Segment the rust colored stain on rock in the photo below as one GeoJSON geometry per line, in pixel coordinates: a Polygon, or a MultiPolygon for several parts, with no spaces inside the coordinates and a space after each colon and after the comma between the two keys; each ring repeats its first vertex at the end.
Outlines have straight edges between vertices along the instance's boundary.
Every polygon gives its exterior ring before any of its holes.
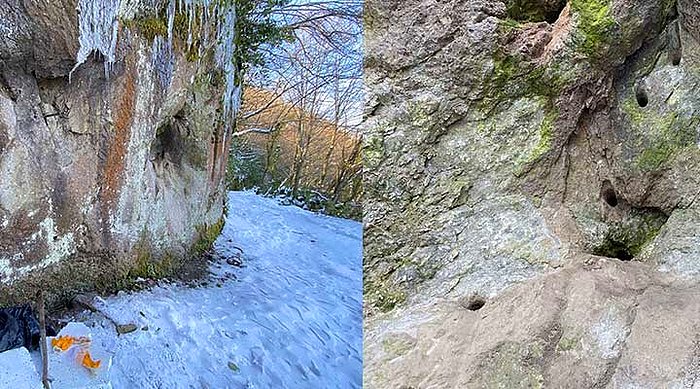
{"type": "Polygon", "coordinates": [[[111,140],[107,153],[104,171],[104,189],[102,197],[105,205],[109,208],[113,206],[122,183],[128,144],[131,132],[136,96],[136,89],[135,70],[132,64],[126,70],[124,87],[117,103],[116,116],[114,119],[114,134],[111,140]]]}

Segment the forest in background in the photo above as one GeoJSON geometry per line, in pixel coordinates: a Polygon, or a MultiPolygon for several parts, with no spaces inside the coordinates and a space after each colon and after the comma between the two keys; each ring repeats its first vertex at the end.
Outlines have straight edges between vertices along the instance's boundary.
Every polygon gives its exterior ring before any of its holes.
{"type": "Polygon", "coordinates": [[[361,218],[362,174],[359,125],[364,100],[362,86],[362,3],[353,1],[282,1],[265,9],[265,17],[273,22],[273,27],[267,27],[279,41],[274,44],[262,44],[257,51],[258,55],[245,70],[243,102],[230,152],[228,175],[229,188],[233,190],[253,189],[262,194],[282,197],[284,202],[334,215],[357,219],[361,218]]]}

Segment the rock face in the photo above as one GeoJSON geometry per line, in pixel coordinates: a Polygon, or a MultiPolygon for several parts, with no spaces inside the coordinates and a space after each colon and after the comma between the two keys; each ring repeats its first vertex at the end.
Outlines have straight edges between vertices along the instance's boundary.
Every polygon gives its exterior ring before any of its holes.
{"type": "Polygon", "coordinates": [[[173,38],[172,57],[160,62],[154,29],[165,35],[166,22],[155,16],[155,1],[97,1],[83,0],[39,1],[0,0],[0,29],[4,37],[0,42],[0,229],[0,283],[5,301],[32,298],[27,292],[39,286],[57,291],[116,282],[130,272],[146,275],[166,273],[189,254],[194,243],[220,225],[225,189],[223,181],[227,155],[226,127],[221,114],[223,84],[210,56],[193,57],[181,36],[173,38]],[[111,3],[112,15],[85,16],[91,5],[104,12],[111,3]],[[89,43],[79,29],[104,31],[89,43]],[[86,61],[76,67],[76,58],[88,43],[86,61]],[[108,58],[110,42],[114,42],[113,58],[108,58]]]}
{"type": "Polygon", "coordinates": [[[700,84],[700,9],[694,1],[569,0],[565,1],[429,0],[372,0],[366,4],[366,81],[369,93],[365,145],[365,217],[366,385],[373,387],[692,387],[698,384],[697,311],[700,242],[698,203],[700,168],[700,101],[695,92],[700,84]],[[486,303],[475,313],[473,302],[475,298],[486,303]]]}

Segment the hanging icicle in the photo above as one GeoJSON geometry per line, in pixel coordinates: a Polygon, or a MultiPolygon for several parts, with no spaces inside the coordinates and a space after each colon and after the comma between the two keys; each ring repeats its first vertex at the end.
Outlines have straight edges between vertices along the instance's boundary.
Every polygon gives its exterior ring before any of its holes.
{"type": "Polygon", "coordinates": [[[78,5],[79,21],[79,42],[80,46],[77,56],[75,65],[69,74],[69,79],[73,72],[82,64],[86,61],[91,53],[96,52],[100,53],[104,58],[105,75],[108,76],[112,65],[115,60],[118,27],[117,12],[119,8],[120,0],[80,0],[78,5]]]}
{"type": "Polygon", "coordinates": [[[221,10],[224,14],[220,16],[217,31],[217,44],[216,58],[217,64],[224,74],[226,85],[222,103],[224,108],[224,118],[227,123],[232,123],[239,108],[240,102],[240,87],[236,84],[237,68],[235,59],[236,45],[235,41],[236,33],[236,14],[233,5],[221,10]]]}
{"type": "Polygon", "coordinates": [[[151,62],[157,74],[160,85],[162,90],[167,90],[170,86],[172,80],[174,68],[174,56],[172,50],[172,43],[162,36],[156,36],[153,41],[152,46],[151,62]]]}
{"type": "MultiPolygon", "coordinates": [[[[226,85],[222,100],[225,123],[229,126],[233,122],[240,105],[241,91],[240,86],[236,84],[238,71],[235,60],[236,46],[236,13],[234,5],[223,6],[220,2],[212,0],[168,0],[167,9],[167,36],[156,36],[152,43],[151,61],[158,75],[159,82],[163,90],[168,89],[172,81],[175,61],[173,47],[174,24],[176,13],[184,13],[187,21],[187,49],[191,49],[194,42],[193,28],[197,27],[200,38],[198,50],[198,58],[203,57],[203,51],[211,48],[214,43],[216,65],[223,73],[226,85]],[[213,27],[216,31],[215,37],[211,37],[209,31],[213,27]]],[[[105,72],[107,77],[115,58],[118,28],[118,14],[122,0],[79,0],[79,37],[80,47],[72,73],[94,52],[100,53],[104,58],[105,72]]]]}

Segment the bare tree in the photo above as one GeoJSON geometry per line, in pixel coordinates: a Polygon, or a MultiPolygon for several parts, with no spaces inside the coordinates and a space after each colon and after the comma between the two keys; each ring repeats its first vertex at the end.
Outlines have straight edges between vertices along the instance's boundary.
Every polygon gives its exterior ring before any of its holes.
{"type": "MultiPolygon", "coordinates": [[[[265,66],[250,68],[247,81],[249,87],[268,91],[266,102],[258,101],[247,110],[243,110],[239,116],[243,124],[234,135],[240,137],[257,135],[266,136],[264,155],[263,179],[283,172],[277,166],[288,165],[286,175],[281,181],[288,185],[295,196],[301,188],[320,191],[337,200],[360,172],[359,159],[359,132],[357,128],[363,103],[362,88],[361,1],[309,1],[291,2],[274,10],[275,17],[289,29],[293,40],[278,47],[264,47],[265,66]],[[287,144],[293,145],[288,161],[276,154],[287,144]],[[257,125],[262,117],[268,125],[257,125]],[[272,112],[283,113],[272,116],[272,112]]],[[[354,195],[360,192],[352,188],[348,193],[354,195]]]]}

